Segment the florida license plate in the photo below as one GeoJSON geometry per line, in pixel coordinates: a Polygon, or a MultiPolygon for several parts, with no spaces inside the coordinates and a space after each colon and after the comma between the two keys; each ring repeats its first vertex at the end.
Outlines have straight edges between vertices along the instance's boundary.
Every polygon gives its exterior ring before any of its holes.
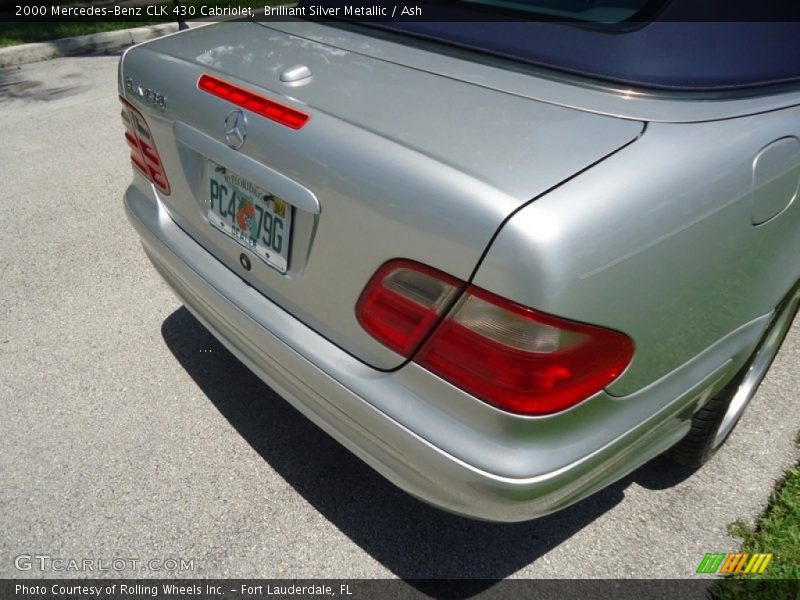
{"type": "Polygon", "coordinates": [[[287,269],[291,236],[292,206],[274,195],[240,176],[209,160],[208,167],[208,187],[209,199],[207,216],[210,223],[279,271],[284,273],[287,269]]]}

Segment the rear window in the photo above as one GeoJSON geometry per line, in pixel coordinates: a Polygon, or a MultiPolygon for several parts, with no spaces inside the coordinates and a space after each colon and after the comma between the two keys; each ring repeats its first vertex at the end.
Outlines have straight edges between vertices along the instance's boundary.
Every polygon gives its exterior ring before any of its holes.
{"type": "Polygon", "coordinates": [[[640,19],[644,12],[651,13],[653,0],[501,0],[462,0],[463,3],[468,4],[474,7],[481,6],[489,9],[511,11],[536,17],[549,17],[561,20],[571,20],[595,23],[617,23],[640,19]]]}

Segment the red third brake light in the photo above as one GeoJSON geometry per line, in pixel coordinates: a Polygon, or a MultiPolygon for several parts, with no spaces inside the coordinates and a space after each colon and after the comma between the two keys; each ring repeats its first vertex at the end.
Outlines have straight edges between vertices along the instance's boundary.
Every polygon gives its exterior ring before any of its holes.
{"type": "Polygon", "coordinates": [[[130,157],[133,165],[165,195],[170,195],[170,186],[157,149],[147,122],[141,112],[125,99],[120,97],[123,107],[121,115],[126,129],[125,137],[130,149],[130,157]]]}
{"type": "Polygon", "coordinates": [[[357,308],[358,318],[364,328],[381,342],[408,357],[434,327],[428,339],[413,358],[415,362],[485,402],[508,412],[526,415],[544,415],[564,410],[600,391],[623,372],[632,359],[634,346],[630,338],[617,331],[567,320],[540,312],[500,297],[475,286],[468,286],[463,295],[439,324],[440,316],[464,284],[436,270],[408,261],[391,261],[378,270],[361,295],[357,308]]]}
{"type": "Polygon", "coordinates": [[[199,89],[216,96],[255,113],[293,129],[301,129],[309,119],[309,115],[223,80],[207,74],[202,74],[197,83],[199,89]]]}

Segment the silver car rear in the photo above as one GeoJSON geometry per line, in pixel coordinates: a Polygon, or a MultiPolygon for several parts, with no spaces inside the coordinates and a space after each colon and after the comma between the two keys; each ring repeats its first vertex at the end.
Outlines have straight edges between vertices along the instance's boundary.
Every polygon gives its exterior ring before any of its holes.
{"type": "Polygon", "coordinates": [[[368,335],[355,320],[354,305],[367,282],[380,265],[396,256],[417,260],[465,280],[471,275],[489,241],[507,216],[534,197],[635,139],[642,130],[641,122],[604,117],[523,98],[346,51],[248,22],[200,28],[128,51],[122,63],[122,78],[156,90],[168,99],[166,109],[143,107],[174,189],[164,205],[174,220],[207,250],[261,292],[339,346],[378,369],[396,368],[404,361],[368,335]],[[295,208],[289,269],[283,274],[257,259],[248,273],[240,265],[241,246],[208,226],[208,161],[220,165],[284,199],[295,208]],[[225,119],[237,106],[197,89],[197,81],[203,73],[223,74],[227,80],[301,108],[312,117],[300,131],[260,118],[247,118],[246,142],[236,151],[225,144],[225,119]],[[297,64],[305,65],[313,75],[299,85],[280,82],[281,73],[297,64]]]}
{"type": "MultiPolygon", "coordinates": [[[[495,520],[523,520],[557,510],[614,481],[682,439],[697,414],[747,365],[785,296],[800,277],[800,210],[794,200],[800,168],[798,94],[704,100],[646,95],[557,77],[469,55],[442,53],[378,35],[305,22],[229,23],[203,27],[135,47],[120,60],[120,87],[129,126],[139,118],[169,184],[168,194],[152,175],[137,170],[125,206],[153,263],[187,306],[236,355],[312,420],[391,480],[418,497],[454,512],[495,520]],[[435,318],[452,322],[470,298],[495,300],[540,320],[532,331],[549,335],[563,324],[575,339],[595,334],[629,340],[632,354],[611,376],[563,409],[535,412],[509,410],[421,360],[433,333],[405,353],[382,341],[360,321],[357,307],[383,266],[397,261],[415,271],[423,289],[428,275],[454,288],[435,318]],[[220,185],[238,186],[257,197],[258,229],[280,212],[281,242],[254,246],[215,220],[220,185]],[[280,123],[282,109],[303,121],[280,123]]],[[[235,215],[249,226],[256,211],[235,215]]]]}

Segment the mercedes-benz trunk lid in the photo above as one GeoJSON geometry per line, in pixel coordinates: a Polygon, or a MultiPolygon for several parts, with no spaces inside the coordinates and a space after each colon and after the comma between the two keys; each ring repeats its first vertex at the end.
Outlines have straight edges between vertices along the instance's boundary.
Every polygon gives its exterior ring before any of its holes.
{"type": "Polygon", "coordinates": [[[355,305],[367,281],[385,261],[396,258],[414,259],[467,281],[496,230],[515,209],[638,137],[643,123],[593,114],[524,98],[306,39],[252,22],[233,22],[201,27],[137,46],[125,54],[120,67],[121,93],[145,115],[169,179],[171,194],[160,199],[172,218],[205,249],[266,296],[343,349],[378,368],[391,370],[404,360],[369,336],[356,321],[355,305]],[[236,119],[237,103],[200,89],[197,82],[205,73],[309,116],[302,128],[289,127],[244,108],[242,122],[236,119]],[[231,230],[234,222],[262,233],[259,245],[250,247],[231,230]],[[240,199],[231,205],[219,186],[239,190],[240,199]],[[240,200],[249,194],[263,196],[255,211],[240,200]],[[287,69],[302,65],[300,80],[285,82],[287,69]],[[221,212],[231,217],[226,231],[221,212]],[[275,220],[269,240],[264,231],[275,220]]]}

